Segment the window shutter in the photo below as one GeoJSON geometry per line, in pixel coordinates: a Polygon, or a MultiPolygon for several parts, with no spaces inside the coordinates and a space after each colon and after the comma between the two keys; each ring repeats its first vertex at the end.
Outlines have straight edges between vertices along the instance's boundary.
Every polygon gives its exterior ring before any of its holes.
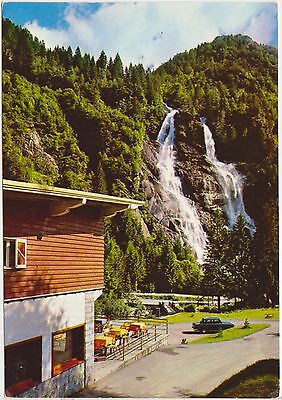
{"type": "Polygon", "coordinates": [[[15,253],[16,259],[16,264],[15,262],[16,268],[25,268],[26,266],[26,262],[27,256],[26,258],[27,252],[27,241],[24,239],[16,239],[16,255],[15,253]]]}

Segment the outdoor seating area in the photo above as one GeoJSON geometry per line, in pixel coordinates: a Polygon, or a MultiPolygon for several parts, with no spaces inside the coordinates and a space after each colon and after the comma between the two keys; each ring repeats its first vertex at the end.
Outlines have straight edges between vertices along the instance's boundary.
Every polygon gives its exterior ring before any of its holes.
{"type": "Polygon", "coordinates": [[[114,359],[120,357],[124,359],[126,352],[130,352],[138,348],[142,349],[143,345],[161,334],[161,332],[166,333],[168,328],[165,326],[165,321],[156,321],[153,323],[148,324],[142,321],[133,320],[119,321],[107,321],[103,323],[101,320],[95,320],[95,330],[94,347],[95,361],[99,361],[107,359],[114,359]]]}

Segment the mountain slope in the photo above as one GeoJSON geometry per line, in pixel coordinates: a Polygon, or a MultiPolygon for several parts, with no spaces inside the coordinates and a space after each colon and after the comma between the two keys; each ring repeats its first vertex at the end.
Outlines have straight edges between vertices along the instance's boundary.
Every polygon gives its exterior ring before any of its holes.
{"type": "Polygon", "coordinates": [[[124,67],[120,56],[108,59],[104,51],[96,61],[91,55],[58,47],[51,51],[26,30],[16,26],[7,20],[3,20],[3,141],[4,178],[8,178],[100,192],[148,200],[148,206],[137,216],[130,213],[115,218],[109,223],[106,244],[107,255],[106,265],[107,287],[109,292],[124,293],[130,289],[204,291],[205,281],[189,246],[181,245],[171,230],[161,226],[162,208],[160,203],[156,209],[150,208],[150,202],[157,190],[158,179],[156,138],[165,115],[164,102],[180,111],[175,118],[176,133],[175,146],[177,157],[177,172],[181,179],[184,193],[194,201],[205,229],[212,240],[214,223],[224,216],[219,186],[210,166],[206,159],[202,128],[199,122],[199,116],[205,116],[215,139],[218,158],[225,162],[234,162],[245,177],[245,201],[248,212],[255,220],[257,232],[252,242],[252,260],[256,286],[261,297],[266,293],[275,300],[278,278],[277,265],[278,259],[277,240],[277,55],[274,49],[256,44],[249,38],[241,35],[216,38],[213,42],[200,45],[195,49],[177,55],[155,71],[145,71],[141,64],[124,67]]]}

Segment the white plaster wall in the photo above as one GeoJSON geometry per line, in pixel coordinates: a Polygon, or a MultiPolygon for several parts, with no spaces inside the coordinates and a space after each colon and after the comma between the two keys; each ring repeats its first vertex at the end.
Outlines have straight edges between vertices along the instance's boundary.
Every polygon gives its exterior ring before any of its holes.
{"type": "MultiPolygon", "coordinates": [[[[42,381],[51,378],[51,354],[52,332],[85,323],[85,292],[80,293],[60,295],[45,298],[27,299],[20,301],[15,301],[4,304],[4,340],[5,346],[39,336],[42,336],[42,381]]],[[[92,291],[94,300],[100,296],[101,291],[92,291]]]]}

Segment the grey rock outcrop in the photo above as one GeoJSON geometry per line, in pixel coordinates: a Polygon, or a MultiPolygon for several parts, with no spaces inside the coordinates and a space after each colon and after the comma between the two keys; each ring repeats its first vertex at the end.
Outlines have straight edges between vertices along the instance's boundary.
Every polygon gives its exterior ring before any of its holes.
{"type": "MultiPolygon", "coordinates": [[[[191,145],[181,142],[175,148],[177,155],[176,171],[181,180],[183,192],[185,196],[190,198],[194,203],[204,228],[208,233],[212,221],[214,217],[215,212],[222,211],[223,201],[220,188],[215,178],[211,165],[206,159],[203,148],[199,145],[191,145]]],[[[173,225],[172,219],[169,210],[164,206],[161,195],[161,189],[158,176],[159,172],[157,167],[158,157],[158,143],[148,141],[144,143],[143,154],[144,167],[143,176],[143,187],[147,198],[149,211],[171,236],[175,237],[177,230],[173,225]]]]}

